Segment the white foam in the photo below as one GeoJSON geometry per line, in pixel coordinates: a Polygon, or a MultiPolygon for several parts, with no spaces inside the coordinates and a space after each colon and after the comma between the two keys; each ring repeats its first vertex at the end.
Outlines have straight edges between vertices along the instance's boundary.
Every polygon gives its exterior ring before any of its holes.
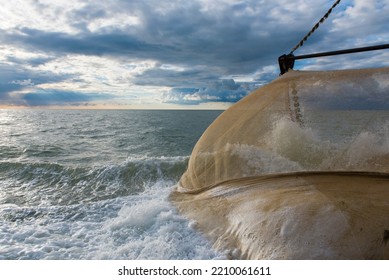
{"type": "Polygon", "coordinates": [[[384,135],[379,135],[369,132],[361,132],[350,145],[347,151],[347,156],[349,160],[350,164],[354,165],[361,162],[366,161],[375,157],[389,154],[389,136],[387,126],[384,130],[384,135]]]}
{"type": "Polygon", "coordinates": [[[225,258],[222,254],[215,252],[205,238],[193,229],[193,225],[178,213],[168,200],[168,196],[171,191],[170,183],[159,181],[140,194],[82,205],[46,207],[17,207],[13,206],[0,208],[1,216],[10,218],[1,222],[0,241],[0,259],[216,259],[225,258]]]}
{"type": "Polygon", "coordinates": [[[128,235],[119,247],[113,238],[103,246],[96,252],[95,257],[99,259],[104,259],[121,256],[130,259],[205,259],[222,258],[222,256],[215,252],[208,243],[203,236],[196,232],[188,221],[177,213],[175,208],[168,202],[167,197],[171,190],[171,188],[154,187],[147,190],[142,196],[142,200],[130,205],[125,205],[119,212],[117,217],[106,222],[105,226],[108,232],[115,235],[117,231],[126,232],[128,235]]]}
{"type": "Polygon", "coordinates": [[[240,166],[243,172],[243,176],[249,176],[283,172],[286,170],[293,171],[297,171],[302,169],[299,164],[288,159],[276,153],[263,148],[258,147],[244,144],[227,144],[225,148],[225,152],[231,153],[231,155],[237,156],[243,160],[245,164],[240,166]]]}
{"type": "Polygon", "coordinates": [[[245,162],[239,166],[242,170],[243,176],[248,176],[299,171],[349,170],[368,171],[379,171],[386,172],[387,170],[375,169],[386,166],[380,164],[380,160],[371,161],[370,159],[388,157],[389,153],[389,125],[388,123],[376,130],[372,131],[359,131],[342,138],[335,138],[331,139],[331,130],[327,131],[327,137],[321,137],[318,131],[312,127],[303,127],[298,124],[287,119],[280,119],[274,122],[273,128],[268,135],[265,136],[265,145],[258,146],[242,144],[226,144],[224,152],[229,153],[233,156],[237,156],[245,162]]]}
{"type": "Polygon", "coordinates": [[[313,128],[307,127],[303,127],[298,124],[287,119],[280,119],[275,123],[272,132],[267,136],[268,146],[272,148],[270,149],[278,155],[291,161],[305,168],[309,168],[315,166],[319,166],[325,158],[332,155],[331,151],[333,151],[334,145],[328,141],[324,141],[319,138],[318,133],[313,128]]]}

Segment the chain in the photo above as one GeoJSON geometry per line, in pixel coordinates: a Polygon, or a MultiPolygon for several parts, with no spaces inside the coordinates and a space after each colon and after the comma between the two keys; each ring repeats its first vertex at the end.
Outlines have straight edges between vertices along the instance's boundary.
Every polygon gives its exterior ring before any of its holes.
{"type": "Polygon", "coordinates": [[[288,103],[289,107],[290,118],[291,116],[292,121],[296,122],[302,127],[304,127],[303,117],[301,112],[299,99],[298,94],[296,87],[296,83],[294,82],[292,82],[289,89],[289,99],[291,98],[293,101],[293,105],[290,101],[290,99],[288,103]]]}
{"type": "Polygon", "coordinates": [[[295,51],[300,47],[303,46],[304,42],[317,30],[320,25],[321,24],[326,20],[331,13],[334,8],[339,4],[341,0],[337,0],[327,12],[314,26],[302,40],[294,47],[290,53],[291,55],[295,51]]]}

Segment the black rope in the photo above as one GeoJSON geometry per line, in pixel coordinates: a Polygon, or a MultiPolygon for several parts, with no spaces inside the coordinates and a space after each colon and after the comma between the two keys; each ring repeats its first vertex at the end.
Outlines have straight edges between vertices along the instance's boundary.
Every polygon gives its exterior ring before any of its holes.
{"type": "Polygon", "coordinates": [[[289,54],[293,54],[293,52],[297,50],[299,47],[303,46],[304,42],[317,30],[320,25],[321,24],[326,20],[331,13],[334,8],[339,4],[341,0],[337,0],[327,12],[313,27],[301,41],[293,48],[289,54]]]}
{"type": "Polygon", "coordinates": [[[278,58],[281,75],[288,71],[289,69],[293,69],[294,63],[296,58],[293,54],[293,52],[303,45],[306,40],[317,30],[321,23],[323,23],[328,17],[331,13],[334,8],[339,4],[341,0],[337,0],[327,12],[314,26],[308,33],[291,51],[288,55],[284,54],[278,58]]]}

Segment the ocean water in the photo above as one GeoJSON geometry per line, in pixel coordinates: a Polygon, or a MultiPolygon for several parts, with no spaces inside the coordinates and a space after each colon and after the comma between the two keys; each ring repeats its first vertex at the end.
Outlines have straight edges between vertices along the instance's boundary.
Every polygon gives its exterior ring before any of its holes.
{"type": "MultiPolygon", "coordinates": [[[[0,110],[0,259],[218,259],[226,259],[229,252],[216,252],[204,236],[195,229],[197,223],[183,218],[167,198],[186,169],[192,149],[203,132],[222,111],[75,110],[0,110]]],[[[267,149],[238,143],[229,143],[223,149],[242,160],[243,175],[251,176],[301,171],[353,171],[388,172],[389,152],[389,114],[386,110],[334,111],[307,111],[303,112],[304,120],[303,126],[282,117],[276,118],[269,132],[261,136],[264,143],[268,143],[267,149]]]]}
{"type": "Polygon", "coordinates": [[[206,239],[193,229],[193,222],[182,217],[168,200],[168,196],[186,168],[191,150],[203,132],[222,111],[75,110],[0,110],[0,259],[224,259],[224,254],[214,251],[206,239]]]}

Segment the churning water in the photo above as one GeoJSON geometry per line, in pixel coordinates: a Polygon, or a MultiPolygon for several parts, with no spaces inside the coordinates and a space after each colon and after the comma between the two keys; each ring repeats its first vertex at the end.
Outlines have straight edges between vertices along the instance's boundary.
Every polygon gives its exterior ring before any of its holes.
{"type": "Polygon", "coordinates": [[[216,259],[225,257],[214,251],[204,237],[192,228],[191,222],[180,216],[168,200],[168,195],[185,170],[192,149],[202,132],[222,111],[167,111],[105,110],[0,110],[0,259],[216,259]]]}
{"type": "MultiPolygon", "coordinates": [[[[214,251],[206,239],[195,230],[196,223],[189,221],[180,215],[167,198],[186,169],[191,151],[203,132],[222,111],[50,110],[0,110],[0,259],[224,259],[226,254],[214,251]]],[[[389,113],[385,111],[338,111],[329,112],[321,111],[304,111],[308,121],[302,126],[283,118],[275,119],[271,130],[260,140],[271,148],[265,149],[240,143],[229,143],[224,147],[225,151],[242,160],[243,174],[249,176],[300,171],[345,170],[387,172],[389,149],[389,113]]]]}

